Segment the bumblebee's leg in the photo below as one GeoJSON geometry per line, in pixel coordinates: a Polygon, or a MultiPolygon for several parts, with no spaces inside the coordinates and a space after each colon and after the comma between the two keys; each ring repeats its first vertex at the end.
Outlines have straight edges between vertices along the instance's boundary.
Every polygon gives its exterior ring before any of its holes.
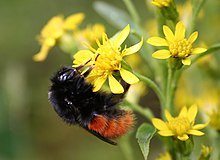
{"type": "Polygon", "coordinates": [[[83,128],[93,135],[100,139],[101,140],[112,145],[117,145],[117,143],[100,135],[100,134],[95,131],[91,130],[86,127],[83,127],[83,128]]]}
{"type": "Polygon", "coordinates": [[[123,79],[120,79],[119,81],[122,86],[123,86],[124,90],[125,91],[121,94],[126,94],[130,87],[130,84],[126,83],[123,79]]]}
{"type": "Polygon", "coordinates": [[[105,102],[105,108],[108,109],[109,109],[116,106],[118,103],[122,102],[123,98],[124,100],[125,95],[128,91],[130,86],[130,84],[126,83],[124,80],[120,79],[120,81],[119,81],[122,86],[123,86],[124,90],[125,91],[121,94],[113,94],[113,93],[108,95],[107,97],[106,95],[105,102]]]}
{"type": "MultiPolygon", "coordinates": [[[[84,74],[83,72],[83,76],[86,77],[88,76],[94,67],[94,64],[92,64],[84,74]]],[[[86,64],[80,65],[83,67],[92,60],[90,58],[90,60],[85,63],[86,64]]],[[[95,59],[95,61],[96,61],[100,54],[98,54],[95,59]]]]}
{"type": "Polygon", "coordinates": [[[92,59],[89,60],[83,64],[79,65],[81,66],[76,67],[77,72],[78,71],[84,67],[86,66],[84,65],[87,65],[91,60],[92,59]]]}

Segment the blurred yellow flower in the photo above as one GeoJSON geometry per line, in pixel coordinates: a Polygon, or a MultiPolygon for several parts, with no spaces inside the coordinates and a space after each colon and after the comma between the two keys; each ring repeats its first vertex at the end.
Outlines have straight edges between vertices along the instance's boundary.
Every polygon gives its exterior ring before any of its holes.
{"type": "Polygon", "coordinates": [[[85,29],[81,30],[78,31],[74,33],[74,37],[78,40],[79,43],[80,41],[79,47],[84,48],[85,48],[85,45],[81,45],[83,44],[81,42],[85,43],[93,47],[93,48],[97,47],[96,40],[101,40],[103,33],[105,33],[105,26],[101,24],[97,24],[99,23],[92,25],[88,25],[85,29]]]}
{"type": "Polygon", "coordinates": [[[63,16],[55,16],[51,18],[48,22],[43,28],[39,37],[39,41],[41,45],[41,47],[40,52],[33,56],[34,61],[41,61],[45,60],[47,56],[49,51],[56,43],[59,38],[67,31],[73,31],[77,29],[78,25],[82,22],[84,18],[84,14],[82,13],[76,13],[69,16],[68,16],[65,20],[63,16]]]}
{"type": "Polygon", "coordinates": [[[168,153],[170,152],[166,152],[162,154],[159,154],[161,155],[157,158],[155,159],[157,160],[172,160],[172,158],[170,154],[168,153]]]}
{"type": "Polygon", "coordinates": [[[206,160],[207,159],[208,160],[210,157],[213,150],[212,147],[207,146],[203,145],[202,144],[201,153],[199,159],[200,160],[206,160]]]}
{"type": "Polygon", "coordinates": [[[209,118],[209,122],[210,126],[219,131],[220,131],[220,107],[217,107],[219,108],[214,109],[208,114],[209,118]]]}
{"type": "Polygon", "coordinates": [[[152,0],[152,4],[153,4],[158,7],[162,8],[163,7],[168,7],[170,4],[172,0],[152,0]]]}
{"type": "Polygon", "coordinates": [[[204,133],[197,130],[205,128],[207,124],[198,124],[194,125],[195,121],[195,118],[198,110],[196,105],[193,105],[188,109],[184,106],[177,117],[172,117],[170,113],[166,110],[165,111],[165,116],[168,122],[165,122],[160,119],[156,118],[153,118],[152,121],[153,125],[160,131],[158,133],[162,136],[174,136],[178,138],[178,139],[182,141],[186,141],[189,137],[188,135],[202,136],[204,133]]]}
{"type": "MultiPolygon", "coordinates": [[[[192,9],[193,11],[191,1],[186,1],[183,3],[177,3],[177,5],[176,6],[179,13],[180,19],[185,25],[186,27],[190,27],[192,20],[192,9]]],[[[198,20],[201,20],[204,16],[204,11],[202,7],[200,11],[198,14],[198,20]]]]}
{"type": "Polygon", "coordinates": [[[77,65],[81,65],[89,60],[93,60],[92,61],[89,65],[94,64],[92,71],[90,73],[86,79],[91,83],[95,86],[94,87],[93,91],[95,92],[99,90],[107,79],[109,83],[110,89],[112,93],[119,94],[124,92],[124,88],[122,86],[116,79],[113,75],[114,73],[118,73],[119,72],[122,79],[129,84],[134,84],[138,82],[139,80],[134,74],[127,70],[122,66],[123,57],[130,55],[137,52],[141,47],[143,43],[143,37],[141,41],[141,42],[138,43],[128,48],[121,49],[121,45],[129,35],[130,29],[129,25],[127,25],[122,31],[113,38],[112,39],[108,39],[107,35],[103,34],[102,40],[102,44],[98,39],[97,41],[98,49],[95,49],[90,46],[90,50],[82,50],[78,52],[74,55],[74,59],[75,59],[73,63],[77,65]]]}
{"type": "Polygon", "coordinates": [[[163,31],[165,35],[165,38],[156,37],[152,37],[147,40],[147,44],[148,43],[154,46],[168,46],[169,49],[168,50],[164,49],[154,52],[152,56],[155,58],[160,59],[166,59],[172,57],[180,59],[184,65],[190,65],[191,63],[191,61],[189,57],[190,55],[199,54],[206,51],[208,49],[202,48],[193,48],[192,45],[197,38],[198,36],[198,32],[196,32],[192,33],[188,39],[185,38],[185,28],[182,22],[180,22],[182,21],[178,22],[175,29],[175,33],[173,33],[169,27],[165,25],[163,27],[163,31]]]}

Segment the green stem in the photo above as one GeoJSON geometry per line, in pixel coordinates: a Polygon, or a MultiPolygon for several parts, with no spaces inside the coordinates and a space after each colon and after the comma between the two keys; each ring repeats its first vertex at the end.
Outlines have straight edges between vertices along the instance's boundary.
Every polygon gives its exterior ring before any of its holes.
{"type": "Polygon", "coordinates": [[[137,104],[132,103],[127,100],[125,100],[124,103],[126,105],[130,107],[128,108],[130,108],[134,111],[145,117],[147,119],[151,121],[151,120],[154,116],[150,109],[148,108],[144,108],[137,104]]]}
{"type": "Polygon", "coordinates": [[[180,160],[190,160],[192,159],[188,156],[185,156],[181,155],[180,158],[180,160]]]}
{"type": "Polygon", "coordinates": [[[164,106],[165,100],[164,96],[161,90],[155,82],[149,78],[142,75],[138,73],[135,73],[135,74],[139,79],[145,83],[155,92],[159,99],[161,106],[164,106]]]}
{"type": "Polygon", "coordinates": [[[216,132],[215,138],[213,138],[214,140],[214,144],[213,145],[215,149],[212,157],[215,159],[219,159],[218,160],[220,159],[220,154],[219,150],[220,144],[220,132],[216,132]]]}
{"type": "Polygon", "coordinates": [[[170,113],[173,113],[174,108],[173,105],[173,101],[174,97],[171,97],[174,95],[174,91],[175,87],[173,87],[173,82],[175,82],[174,77],[174,72],[175,70],[169,66],[168,69],[167,85],[166,88],[166,99],[165,108],[167,108],[170,113]]]}
{"type": "Polygon", "coordinates": [[[123,1],[125,4],[128,10],[134,21],[138,24],[140,24],[140,19],[136,10],[134,6],[135,5],[133,5],[131,0],[123,0],[123,1]]]}
{"type": "MultiPolygon", "coordinates": [[[[148,37],[148,35],[146,35],[146,31],[142,28],[142,26],[140,22],[140,18],[137,11],[134,6],[131,0],[123,0],[123,1],[127,8],[133,20],[137,25],[139,29],[140,33],[139,34],[145,37],[148,37]]],[[[153,51],[152,47],[148,47],[147,45],[143,45],[142,49],[143,51],[142,53],[140,50],[142,58],[144,59],[152,72],[152,73],[156,73],[158,71],[154,69],[157,68],[157,63],[154,63],[156,62],[151,60],[150,61],[151,57],[149,57],[148,53],[152,53],[153,51]]]]}
{"type": "Polygon", "coordinates": [[[121,142],[119,143],[118,144],[126,160],[132,160],[136,159],[134,157],[133,151],[133,147],[132,147],[130,139],[133,134],[130,132],[129,133],[122,137],[121,137],[119,141],[121,142]]]}

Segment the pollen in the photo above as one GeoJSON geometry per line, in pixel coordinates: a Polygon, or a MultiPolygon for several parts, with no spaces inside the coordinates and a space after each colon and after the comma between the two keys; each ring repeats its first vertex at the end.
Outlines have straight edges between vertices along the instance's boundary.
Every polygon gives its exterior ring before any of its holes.
{"type": "Polygon", "coordinates": [[[116,48],[112,45],[110,41],[106,41],[103,45],[100,45],[98,50],[96,52],[99,56],[97,57],[95,65],[93,70],[92,73],[93,74],[101,76],[105,78],[110,74],[112,74],[113,71],[120,70],[121,66],[122,57],[120,52],[120,48],[116,48]]]}
{"type": "Polygon", "coordinates": [[[119,64],[121,63],[122,59],[121,52],[120,54],[120,49],[114,49],[110,42],[108,40],[105,44],[101,45],[99,49],[98,48],[97,52],[99,55],[99,56],[96,61],[96,66],[100,68],[101,69],[105,70],[109,70],[113,71],[114,70],[118,70],[119,68],[119,64]]]}
{"type": "Polygon", "coordinates": [[[191,125],[189,120],[187,119],[189,118],[181,117],[177,117],[172,120],[168,122],[168,125],[169,129],[173,131],[175,135],[177,135],[181,136],[187,132],[187,131],[191,129],[191,125]]]}
{"type": "Polygon", "coordinates": [[[169,49],[171,53],[172,56],[174,57],[185,58],[189,56],[192,52],[192,44],[186,39],[182,39],[184,40],[175,41],[169,45],[169,49]]]}

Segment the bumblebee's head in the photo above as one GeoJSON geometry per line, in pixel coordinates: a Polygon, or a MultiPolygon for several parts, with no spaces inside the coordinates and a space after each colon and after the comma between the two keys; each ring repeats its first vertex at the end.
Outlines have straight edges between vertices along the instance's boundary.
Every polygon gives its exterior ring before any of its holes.
{"type": "Polygon", "coordinates": [[[48,97],[49,101],[59,116],[63,118],[66,122],[71,123],[75,123],[76,119],[75,118],[77,115],[77,109],[74,105],[72,101],[72,88],[74,87],[73,82],[78,74],[76,69],[69,67],[63,67],[51,78],[52,84],[52,85],[49,92],[48,93],[48,97]]]}
{"type": "Polygon", "coordinates": [[[72,79],[73,79],[73,78],[76,73],[77,72],[79,72],[74,68],[68,67],[64,67],[60,69],[54,76],[55,77],[52,77],[51,81],[54,83],[60,83],[68,81],[72,79]]]}

